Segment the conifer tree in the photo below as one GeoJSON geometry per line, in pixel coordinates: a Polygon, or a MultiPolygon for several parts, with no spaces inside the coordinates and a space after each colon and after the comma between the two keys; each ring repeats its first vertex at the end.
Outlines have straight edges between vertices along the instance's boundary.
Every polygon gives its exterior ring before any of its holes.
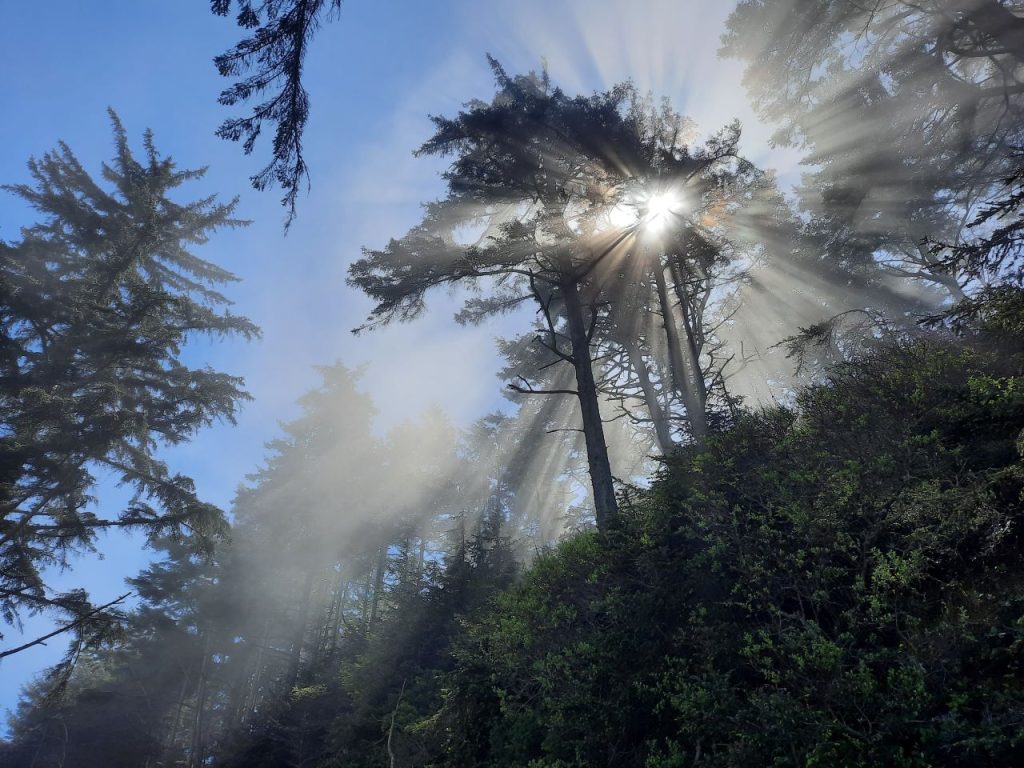
{"type": "Polygon", "coordinates": [[[977,286],[976,276],[928,247],[926,239],[958,246],[980,234],[967,226],[983,208],[998,197],[1003,180],[1020,166],[1014,150],[1024,144],[1024,82],[1024,4],[1016,0],[969,0],[920,3],[904,0],[865,3],[824,0],[741,0],[729,20],[722,51],[747,63],[745,82],[753,103],[765,119],[777,126],[776,141],[806,149],[813,170],[804,177],[799,204],[812,216],[807,231],[829,257],[876,276],[940,290],[948,300],[960,301],[977,286]]]}
{"type": "Polygon", "coordinates": [[[116,153],[99,182],[91,177],[66,144],[28,163],[33,183],[5,187],[40,213],[39,223],[23,229],[17,242],[0,242],[0,594],[0,609],[9,624],[26,612],[52,611],[69,616],[80,639],[108,627],[81,589],[57,595],[45,584],[45,569],[66,565],[69,554],[89,550],[99,530],[115,527],[142,531],[148,536],[213,536],[225,529],[221,511],[199,498],[191,478],[173,472],[157,455],[159,447],[188,441],[198,429],[219,419],[233,420],[239,403],[247,399],[241,379],[203,367],[192,367],[181,358],[184,343],[199,335],[253,337],[258,331],[248,319],[231,313],[218,287],[236,278],[190,251],[217,229],[243,223],[232,217],[235,203],[220,203],[212,196],[185,203],[172,198],[178,187],[203,175],[203,170],[178,170],[171,159],[160,156],[148,131],[144,139],[145,157],[133,156],[122,122],[111,111],[116,153]],[[110,471],[136,494],[120,515],[97,511],[92,495],[98,470],[110,471]]]}
{"type": "Polygon", "coordinates": [[[255,189],[262,190],[278,184],[285,192],[282,203],[288,208],[286,229],[296,215],[296,201],[302,182],[308,175],[302,147],[302,137],[309,114],[309,96],[301,81],[308,46],[321,24],[339,11],[343,0],[234,0],[211,0],[211,10],[215,15],[228,16],[233,4],[237,9],[236,21],[242,29],[253,33],[213,60],[221,76],[240,78],[220,94],[220,104],[234,106],[254,98],[263,100],[256,104],[249,115],[226,119],[218,130],[218,136],[233,141],[242,141],[245,154],[252,152],[266,122],[275,126],[271,161],[250,179],[255,189]]]}
{"type": "MultiPolygon", "coordinates": [[[[738,258],[741,248],[713,241],[740,219],[750,233],[767,211],[758,196],[770,187],[763,174],[738,155],[739,127],[734,125],[712,137],[703,148],[690,147],[690,124],[667,107],[655,108],[628,84],[588,97],[570,97],[550,83],[546,74],[511,77],[492,59],[499,91],[489,103],[474,101],[455,118],[435,118],[436,134],[419,149],[420,154],[452,157],[446,199],[428,205],[422,223],[380,251],[368,250],[350,269],[350,281],[377,302],[363,329],[414,318],[424,310],[426,294],[435,287],[468,284],[478,291],[456,317],[461,322],[479,322],[523,305],[536,307],[537,320],[531,336],[538,346],[545,383],[557,378],[547,369],[567,363],[573,372],[564,386],[536,386],[523,374],[510,387],[521,394],[574,395],[578,401],[598,527],[608,527],[617,507],[601,404],[604,387],[598,362],[637,342],[636,327],[615,339],[609,329],[657,311],[665,340],[642,351],[667,350],[659,383],[688,422],[688,434],[697,441],[707,432],[710,332],[704,330],[705,310],[726,266],[738,258]],[[663,212],[673,223],[658,248],[648,241],[651,201],[661,196],[677,198],[687,209],[687,217],[674,209],[663,212]],[[483,231],[476,243],[460,243],[458,234],[468,228],[483,231]],[[624,206],[635,214],[627,223],[616,222],[615,211],[624,206]]],[[[665,449],[671,446],[670,430],[661,430],[665,449]]],[[[637,375],[627,360],[621,366],[630,377],[637,375]]],[[[659,405],[654,396],[640,407],[659,405]]]]}

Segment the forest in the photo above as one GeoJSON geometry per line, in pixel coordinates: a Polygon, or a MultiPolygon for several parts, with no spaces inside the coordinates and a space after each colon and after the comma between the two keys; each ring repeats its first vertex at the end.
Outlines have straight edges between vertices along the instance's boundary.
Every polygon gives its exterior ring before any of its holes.
{"type": "MultiPolygon", "coordinates": [[[[724,26],[702,25],[698,0],[649,1],[679,13],[651,24],[690,26],[714,42],[714,66],[742,75],[713,87],[734,91],[768,130],[752,134],[798,158],[796,172],[773,169],[738,118],[707,126],[686,115],[687,94],[649,91],[640,70],[587,90],[546,59],[524,69],[478,49],[485,86],[424,115],[427,137],[403,149],[440,182],[414,204],[410,226],[374,233],[326,282],[333,302],[360,307],[354,337],[385,354],[400,336],[417,332],[426,359],[460,329],[482,329],[500,361],[486,409],[465,420],[432,405],[407,418],[386,419],[390,398],[369,383],[371,363],[321,357],[312,386],[274,416],[259,463],[227,481],[235,491],[228,505],[209,500],[210,473],[229,474],[230,451],[213,445],[209,474],[181,470],[181,458],[242,418],[260,396],[215,356],[224,345],[256,346],[287,313],[254,315],[236,295],[254,260],[218,258],[218,241],[250,226],[246,198],[211,193],[205,166],[181,167],[164,152],[161,125],[136,135],[129,104],[108,109],[105,162],[80,160],[70,131],[2,189],[19,223],[0,231],[0,681],[40,645],[64,650],[21,685],[0,745],[0,768],[580,768],[1024,766],[1024,3],[1019,0],[741,0],[723,4],[724,26]],[[100,597],[84,564],[122,533],[148,562],[112,599],[100,597]]],[[[248,194],[271,202],[278,257],[297,273],[309,268],[289,242],[333,213],[311,201],[332,158],[310,136],[372,119],[355,100],[336,126],[316,122],[323,94],[308,78],[341,34],[369,35],[353,0],[218,0],[186,12],[229,36],[214,60],[220,91],[213,133],[228,162],[255,161],[248,194]]],[[[681,67],[682,50],[651,48],[660,68],[681,67]]],[[[410,362],[404,378],[431,379],[410,362]]]]}

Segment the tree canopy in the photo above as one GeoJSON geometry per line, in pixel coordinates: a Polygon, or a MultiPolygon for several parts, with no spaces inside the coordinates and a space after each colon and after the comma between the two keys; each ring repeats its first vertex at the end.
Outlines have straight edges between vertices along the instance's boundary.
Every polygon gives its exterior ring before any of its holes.
{"type": "Polygon", "coordinates": [[[817,0],[742,0],[729,19],[722,51],[747,62],[745,82],[753,103],[767,120],[779,126],[775,140],[806,148],[810,170],[801,193],[801,206],[815,218],[811,229],[833,258],[941,288],[952,300],[960,300],[976,286],[976,275],[934,253],[925,240],[960,245],[975,234],[967,228],[984,205],[997,197],[1001,183],[1020,166],[1014,150],[1023,144],[1020,67],[1024,60],[1024,4],[996,0],[920,3],[898,0],[864,3],[817,0]]]}
{"type": "Polygon", "coordinates": [[[453,157],[445,176],[449,196],[428,206],[422,223],[381,251],[368,250],[351,266],[349,281],[377,302],[364,328],[416,318],[425,308],[425,294],[439,286],[468,283],[489,293],[469,298],[458,319],[476,323],[528,303],[535,305],[538,321],[533,336],[540,349],[539,369],[570,363],[575,378],[573,387],[537,389],[524,374],[512,388],[523,394],[574,394],[579,402],[599,526],[608,524],[616,511],[600,402],[603,387],[595,373],[595,359],[617,354],[620,374],[607,377],[609,391],[637,386],[665,451],[673,444],[667,414],[680,407],[695,440],[706,434],[709,391],[721,390],[724,383],[713,359],[714,344],[705,310],[729,265],[742,257],[744,240],[756,239],[757,225],[774,218],[778,204],[765,177],[738,154],[738,125],[716,134],[705,147],[692,147],[692,126],[667,106],[657,109],[628,84],[588,97],[571,97],[550,83],[545,74],[511,77],[492,59],[499,90],[490,102],[474,101],[455,118],[435,118],[436,133],[418,152],[453,157]],[[652,199],[673,199],[665,238],[652,233],[652,199]],[[642,330],[645,316],[656,315],[664,332],[642,330]],[[471,243],[459,243],[459,232],[467,227],[481,232],[471,243]]]}

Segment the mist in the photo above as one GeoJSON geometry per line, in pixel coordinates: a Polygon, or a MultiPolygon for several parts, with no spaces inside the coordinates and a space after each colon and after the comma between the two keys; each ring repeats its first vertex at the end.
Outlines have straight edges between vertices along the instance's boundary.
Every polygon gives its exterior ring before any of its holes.
{"type": "MultiPolygon", "coordinates": [[[[1019,2],[971,0],[951,11],[905,3],[752,2],[450,3],[394,13],[327,0],[261,6],[223,0],[201,24],[184,11],[121,13],[117,35],[135,40],[162,26],[197,35],[186,55],[217,66],[179,85],[172,52],[133,50],[153,85],[94,51],[81,58],[98,91],[45,112],[34,87],[18,86],[12,100],[61,122],[42,147],[37,123],[5,128],[5,145],[30,167],[0,165],[11,203],[0,211],[0,285],[4,298],[4,449],[0,668],[11,716],[0,765],[590,765],[729,763],[749,742],[692,719],[707,701],[750,721],[772,676],[758,666],[778,647],[861,643],[859,612],[885,584],[907,585],[953,545],[902,554],[949,531],[920,510],[920,539],[903,540],[902,510],[961,487],[944,479],[952,457],[988,507],[955,518],[964,538],[1017,529],[1007,488],[1015,482],[1015,301],[1020,275],[1019,203],[1024,9],[1019,2]],[[790,538],[844,536],[859,545],[811,562],[790,538]],[[82,129],[105,86],[119,102],[104,129],[82,129]],[[713,632],[745,638],[728,662],[707,650],[713,632]],[[840,573],[859,578],[855,587],[795,584],[840,573]],[[825,466],[856,490],[834,502],[825,466]],[[599,705],[621,693],[622,731],[599,705]],[[756,624],[761,593],[780,624],[756,624]],[[840,621],[827,607],[857,593],[840,621]],[[647,666],[623,681],[631,652],[647,666]],[[969,444],[981,423],[993,446],[969,444]]],[[[68,17],[39,52],[68,74],[74,18],[68,17]]],[[[839,760],[826,724],[791,753],[839,760]]],[[[879,629],[856,664],[875,671],[879,629]]],[[[957,696],[928,678],[939,713],[957,696]]],[[[797,691],[806,664],[777,690],[797,691]]],[[[995,534],[980,557],[1003,557],[995,534]]],[[[887,670],[887,696],[902,697],[887,670]]]]}

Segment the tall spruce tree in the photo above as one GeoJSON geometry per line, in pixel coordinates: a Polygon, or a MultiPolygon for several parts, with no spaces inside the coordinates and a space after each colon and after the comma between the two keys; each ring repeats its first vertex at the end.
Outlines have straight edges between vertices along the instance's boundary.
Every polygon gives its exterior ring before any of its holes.
{"type": "Polygon", "coordinates": [[[188,441],[199,428],[219,419],[233,420],[238,404],[247,398],[241,379],[203,367],[191,367],[182,358],[182,346],[195,335],[253,337],[259,331],[248,319],[231,313],[218,287],[236,278],[190,251],[214,230],[243,223],[232,217],[235,203],[218,203],[213,196],[182,203],[170,197],[180,185],[203,176],[203,170],[178,170],[171,159],[159,156],[149,131],[144,136],[145,158],[133,156],[122,124],[111,111],[116,152],[112,163],[103,167],[103,183],[92,179],[66,144],[28,163],[33,183],[5,187],[39,212],[42,221],[22,230],[20,240],[0,243],[0,598],[0,610],[9,624],[28,612],[52,611],[70,618],[80,640],[108,626],[80,588],[59,595],[46,585],[47,569],[64,567],[70,554],[90,550],[100,529],[135,529],[149,536],[213,536],[225,528],[221,511],[199,498],[191,478],[173,472],[158,456],[159,447],[188,441]],[[136,493],[120,515],[97,511],[93,495],[98,471],[109,471],[136,493]]]}

